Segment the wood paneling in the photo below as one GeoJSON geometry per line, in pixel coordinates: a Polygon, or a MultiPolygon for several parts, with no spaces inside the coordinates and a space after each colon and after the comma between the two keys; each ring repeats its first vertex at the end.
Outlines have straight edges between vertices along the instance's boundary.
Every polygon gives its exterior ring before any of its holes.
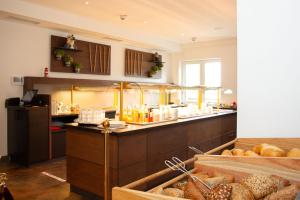
{"type": "MultiPolygon", "coordinates": [[[[101,44],[83,41],[81,40],[76,40],[75,44],[80,51],[76,51],[64,50],[66,54],[70,54],[73,58],[75,63],[80,63],[82,66],[79,73],[86,74],[93,74],[106,75],[110,75],[111,71],[111,47],[108,45],[101,44]]],[[[73,67],[65,67],[63,60],[57,60],[54,53],[55,49],[59,47],[63,47],[66,42],[66,38],[52,35],[51,38],[51,62],[50,71],[55,72],[74,73],[73,67]]]]}
{"type": "MultiPolygon", "coordinates": [[[[151,68],[151,67],[155,65],[154,61],[153,63],[154,58],[154,54],[153,53],[138,51],[130,49],[126,49],[125,52],[125,76],[138,77],[148,77],[147,71],[148,72],[151,68]]],[[[161,71],[159,71],[151,78],[161,78],[161,71]]]]}

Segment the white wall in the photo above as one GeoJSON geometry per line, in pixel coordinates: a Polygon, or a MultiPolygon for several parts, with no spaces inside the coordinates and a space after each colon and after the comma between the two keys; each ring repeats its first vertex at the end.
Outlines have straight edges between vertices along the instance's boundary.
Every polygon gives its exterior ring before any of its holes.
{"type": "Polygon", "coordinates": [[[181,52],[177,53],[173,53],[171,57],[172,65],[172,81],[175,83],[180,84],[180,80],[181,64],[184,61],[196,60],[209,59],[219,58],[222,62],[222,87],[227,89],[229,88],[233,91],[233,95],[222,95],[222,103],[231,103],[232,101],[236,101],[236,87],[237,89],[236,82],[237,79],[236,74],[236,68],[237,58],[236,51],[237,53],[236,46],[236,39],[226,39],[228,40],[223,40],[206,42],[202,42],[185,45],[183,45],[181,52]]]}
{"type": "Polygon", "coordinates": [[[300,55],[300,26],[299,22],[300,16],[300,1],[296,0],[253,0],[249,1],[239,0],[237,1],[238,15],[238,35],[237,33],[238,54],[238,137],[300,137],[300,67],[299,63],[300,55]]]}
{"type": "MultiPolygon", "coordinates": [[[[53,34],[64,36],[67,34],[43,28],[11,22],[4,21],[0,21],[0,83],[2,91],[0,98],[0,125],[0,155],[6,155],[7,151],[7,144],[6,111],[4,107],[4,102],[6,98],[20,96],[22,95],[22,86],[12,86],[10,83],[10,79],[12,75],[29,76],[43,76],[43,71],[45,67],[50,65],[50,35],[53,34]]],[[[163,75],[161,79],[156,79],[130,78],[124,77],[124,57],[125,53],[124,49],[127,47],[119,43],[109,43],[85,37],[75,36],[79,39],[111,45],[111,76],[92,75],[59,73],[49,73],[49,77],[62,77],[96,79],[125,80],[149,82],[166,82],[170,79],[169,56],[167,53],[161,53],[165,62],[166,62],[163,71],[163,75]]]]}

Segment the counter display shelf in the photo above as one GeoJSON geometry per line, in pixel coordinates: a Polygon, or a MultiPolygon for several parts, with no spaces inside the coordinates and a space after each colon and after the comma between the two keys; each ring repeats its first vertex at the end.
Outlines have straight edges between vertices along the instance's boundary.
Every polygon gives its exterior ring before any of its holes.
{"type": "MultiPolygon", "coordinates": [[[[210,154],[218,152],[223,149],[229,148],[233,143],[235,148],[251,149],[255,145],[263,143],[273,144],[287,151],[293,148],[300,147],[300,138],[238,138],[226,144],[207,152],[206,155],[197,155],[192,159],[185,161],[186,164],[190,163],[194,163],[194,168],[189,171],[193,173],[198,172],[204,172],[210,174],[217,172],[221,174],[226,174],[234,177],[235,182],[241,182],[246,177],[252,174],[275,175],[289,181],[289,184],[298,185],[298,193],[299,195],[300,177],[300,157],[257,157],[235,156],[230,156],[208,155],[210,154]]],[[[184,198],[176,198],[156,193],[165,188],[171,187],[174,183],[186,178],[186,174],[182,174],[150,189],[144,190],[139,189],[139,186],[160,178],[161,176],[171,172],[171,169],[168,168],[161,171],[138,180],[122,187],[114,187],[112,193],[112,200],[123,200],[128,199],[137,200],[165,200],[186,199],[184,198]]]]}

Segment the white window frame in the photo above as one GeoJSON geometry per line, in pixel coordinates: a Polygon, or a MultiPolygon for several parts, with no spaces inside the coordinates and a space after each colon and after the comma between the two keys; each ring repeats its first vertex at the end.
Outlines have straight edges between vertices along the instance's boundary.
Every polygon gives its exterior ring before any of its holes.
{"type": "MultiPolygon", "coordinates": [[[[220,79],[221,77],[220,84],[220,88],[222,85],[222,60],[219,58],[214,58],[212,59],[204,59],[188,61],[184,61],[182,62],[181,71],[181,84],[182,86],[186,86],[186,79],[185,72],[186,72],[185,68],[187,64],[200,64],[200,85],[205,85],[205,64],[209,62],[220,62],[221,66],[221,70],[220,79]]],[[[181,102],[190,103],[198,103],[194,101],[187,101],[186,98],[186,94],[184,90],[181,93],[181,102]]],[[[204,94],[204,100],[205,98],[205,92],[204,94]]],[[[209,103],[208,101],[207,103],[209,103]]]]}

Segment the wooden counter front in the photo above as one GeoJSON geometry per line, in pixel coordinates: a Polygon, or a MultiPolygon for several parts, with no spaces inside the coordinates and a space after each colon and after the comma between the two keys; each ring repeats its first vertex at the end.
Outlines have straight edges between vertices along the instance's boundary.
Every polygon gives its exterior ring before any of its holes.
{"type": "MultiPolygon", "coordinates": [[[[110,137],[110,186],[122,186],[156,172],[165,168],[164,161],[174,156],[178,157],[182,160],[186,160],[194,156],[194,152],[190,151],[188,146],[193,146],[205,152],[232,140],[236,137],[236,112],[226,114],[210,116],[199,118],[180,120],[175,122],[152,126],[153,127],[137,126],[129,126],[128,130],[114,131],[110,137]]],[[[86,128],[77,126],[70,123],[67,127],[67,180],[70,184],[73,191],[87,192],[96,196],[103,196],[104,168],[104,135],[96,128],[86,128]]],[[[139,187],[139,189],[145,190],[161,183],[177,175],[179,173],[173,173],[139,187]]]]}

